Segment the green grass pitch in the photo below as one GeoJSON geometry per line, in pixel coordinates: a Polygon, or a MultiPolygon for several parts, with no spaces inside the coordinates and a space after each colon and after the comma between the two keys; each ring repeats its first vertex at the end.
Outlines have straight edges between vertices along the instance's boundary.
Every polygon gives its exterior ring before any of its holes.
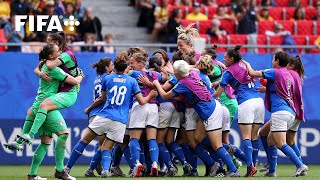
{"type": "MultiPolygon", "coordinates": [[[[29,170],[29,166],[23,165],[18,165],[10,166],[6,165],[2,166],[1,164],[0,169],[0,180],[23,180],[27,179],[26,174],[27,176],[29,170]]],[[[277,168],[277,172],[278,178],[267,178],[269,179],[286,180],[293,179],[292,175],[295,171],[295,167],[292,165],[278,165],[277,168]]],[[[320,180],[320,165],[309,165],[309,171],[307,176],[303,177],[297,177],[301,180],[320,180]]],[[[79,180],[93,180],[98,178],[86,178],[83,176],[87,166],[81,165],[75,165],[71,172],[71,175],[76,177],[79,180]]],[[[54,166],[41,166],[39,169],[39,175],[40,175],[49,179],[47,180],[51,180],[55,179],[53,175],[54,171],[54,166]]],[[[182,168],[183,167],[179,166],[179,172],[178,176],[174,177],[166,178],[155,178],[160,180],[165,179],[180,180],[187,177],[180,177],[182,172],[182,168]]],[[[122,165],[121,167],[124,173],[128,174],[129,169],[127,165],[122,165]]],[[[263,173],[258,172],[253,179],[262,179],[267,177],[261,177],[263,173]]],[[[205,170],[204,166],[199,166],[198,169],[200,175],[204,174],[205,170]]],[[[245,166],[241,166],[240,170],[242,177],[245,173],[245,166]]],[[[201,180],[208,180],[213,178],[211,177],[207,178],[201,177],[201,180]]],[[[199,178],[189,177],[186,179],[197,179],[199,178]]],[[[110,178],[116,180],[121,179],[125,179],[123,178],[110,178]]],[[[153,178],[141,178],[144,179],[155,179],[153,178]]],[[[243,177],[237,179],[248,179],[243,177]]],[[[258,169],[262,168],[258,165],[258,169]]]]}

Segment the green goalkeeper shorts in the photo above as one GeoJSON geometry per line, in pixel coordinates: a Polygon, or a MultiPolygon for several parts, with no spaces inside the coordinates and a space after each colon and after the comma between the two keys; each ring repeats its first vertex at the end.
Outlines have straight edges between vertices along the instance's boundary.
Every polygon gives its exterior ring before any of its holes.
{"type": "Polygon", "coordinates": [[[56,94],[49,97],[48,98],[57,105],[58,109],[62,109],[67,108],[71,106],[76,102],[78,93],[75,91],[70,91],[68,92],[60,92],[56,94]]]}
{"type": "Polygon", "coordinates": [[[225,92],[223,92],[220,97],[220,100],[221,104],[225,106],[229,110],[230,116],[230,126],[231,128],[234,118],[234,117],[238,109],[238,104],[236,99],[231,99],[227,96],[225,92]]]}

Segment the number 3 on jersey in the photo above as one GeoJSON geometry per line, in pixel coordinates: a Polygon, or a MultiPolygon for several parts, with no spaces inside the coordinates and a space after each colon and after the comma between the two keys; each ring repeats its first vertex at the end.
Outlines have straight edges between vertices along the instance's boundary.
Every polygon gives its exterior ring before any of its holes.
{"type": "Polygon", "coordinates": [[[125,98],[126,92],[127,92],[127,88],[124,86],[120,86],[118,89],[118,86],[113,86],[109,91],[109,93],[113,93],[113,96],[111,100],[111,104],[122,105],[125,98]]]}
{"type": "Polygon", "coordinates": [[[101,97],[102,85],[101,84],[97,84],[94,88],[93,96],[93,100],[94,102],[97,98],[101,97]]]}

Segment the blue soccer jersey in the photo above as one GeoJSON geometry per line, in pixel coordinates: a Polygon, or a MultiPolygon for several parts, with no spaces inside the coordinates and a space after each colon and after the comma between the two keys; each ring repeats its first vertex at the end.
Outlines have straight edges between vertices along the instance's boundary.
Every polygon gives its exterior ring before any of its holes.
{"type": "Polygon", "coordinates": [[[128,120],[129,111],[130,103],[132,99],[136,94],[140,93],[140,89],[136,80],[127,75],[123,74],[112,74],[108,76],[107,76],[105,81],[106,82],[102,84],[102,91],[106,91],[107,100],[103,108],[98,114],[100,116],[108,118],[112,120],[127,124],[128,120]]]}
{"type": "Polygon", "coordinates": [[[207,120],[212,114],[215,108],[216,104],[214,100],[214,98],[212,98],[212,101],[208,102],[202,101],[186,86],[180,82],[179,81],[171,91],[176,96],[183,94],[186,98],[189,103],[193,105],[192,106],[198,114],[201,119],[203,120],[207,120]]]}
{"type": "MultiPolygon", "coordinates": [[[[102,87],[102,85],[105,81],[108,74],[104,73],[105,74],[99,75],[97,76],[94,82],[93,97],[93,101],[94,101],[100,97],[101,97],[102,87]]],[[[94,108],[89,112],[88,116],[90,117],[96,115],[97,115],[98,112],[103,108],[104,104],[100,104],[100,105],[94,108]]]]}
{"type": "Polygon", "coordinates": [[[236,80],[230,72],[226,71],[225,71],[222,76],[221,83],[220,81],[220,86],[224,88],[229,84],[233,87],[237,87],[235,89],[237,93],[237,95],[236,93],[238,105],[246,101],[247,100],[254,98],[260,98],[260,95],[257,89],[255,82],[253,81],[250,82],[245,84],[241,84],[238,80],[236,80]]]}
{"type": "Polygon", "coordinates": [[[201,72],[199,72],[199,74],[201,78],[205,83],[207,88],[212,95],[214,92],[212,88],[211,89],[211,84],[210,80],[208,76],[201,72]]]}
{"type": "Polygon", "coordinates": [[[288,103],[286,100],[281,98],[276,92],[274,82],[275,77],[275,73],[274,69],[267,69],[263,71],[263,78],[268,80],[267,83],[267,91],[273,92],[275,93],[270,93],[271,112],[271,113],[284,110],[285,111],[287,111],[291,113],[295,116],[295,113],[293,109],[288,103]]]}

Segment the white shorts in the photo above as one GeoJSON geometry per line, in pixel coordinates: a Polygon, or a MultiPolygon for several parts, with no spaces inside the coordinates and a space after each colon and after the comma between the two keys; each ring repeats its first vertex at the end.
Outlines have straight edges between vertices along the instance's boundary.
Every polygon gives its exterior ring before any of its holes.
{"type": "Polygon", "coordinates": [[[121,143],[123,142],[123,140],[126,128],[126,125],[120,122],[109,119],[104,117],[98,116],[96,116],[92,122],[92,123],[89,124],[88,128],[98,135],[100,135],[105,134],[108,139],[121,143]]]}
{"type": "Polygon", "coordinates": [[[290,125],[289,130],[296,132],[297,132],[300,124],[301,120],[297,119],[295,119],[293,123],[293,124],[290,125]]]}
{"type": "Polygon", "coordinates": [[[230,131],[230,113],[228,109],[226,108],[228,107],[222,106],[223,110],[223,114],[222,127],[222,131],[230,131]]]}
{"type": "Polygon", "coordinates": [[[159,119],[158,108],[157,104],[150,104],[148,103],[142,106],[137,102],[135,102],[132,107],[131,112],[129,124],[129,129],[140,128],[146,128],[147,126],[151,126],[157,128],[158,126],[159,119]]]}
{"type": "Polygon", "coordinates": [[[174,128],[178,129],[180,126],[180,118],[179,111],[178,113],[174,106],[171,102],[163,102],[165,103],[160,103],[159,110],[159,119],[158,128],[166,128],[171,127],[169,128],[174,128]]]}
{"type": "Polygon", "coordinates": [[[254,99],[250,99],[242,103],[238,106],[238,124],[245,124],[243,125],[250,124],[262,124],[264,123],[265,113],[265,109],[264,102],[262,98],[252,98],[254,99]]]}
{"type": "Polygon", "coordinates": [[[191,131],[196,129],[198,120],[199,120],[199,117],[196,111],[192,108],[187,108],[185,111],[185,115],[186,127],[186,131],[191,131]]]}
{"type": "Polygon", "coordinates": [[[212,131],[222,129],[222,120],[224,115],[223,112],[223,108],[221,104],[216,100],[216,106],[213,112],[210,117],[209,117],[207,121],[204,121],[204,124],[206,131],[212,131]]]}
{"type": "Polygon", "coordinates": [[[91,123],[96,116],[97,115],[94,115],[90,117],[89,120],[89,125],[91,123]]]}
{"type": "Polygon", "coordinates": [[[285,111],[278,111],[271,114],[270,122],[271,124],[270,126],[270,130],[273,132],[285,132],[290,128],[293,123],[295,119],[295,116],[290,113],[291,112],[285,111]]]}

